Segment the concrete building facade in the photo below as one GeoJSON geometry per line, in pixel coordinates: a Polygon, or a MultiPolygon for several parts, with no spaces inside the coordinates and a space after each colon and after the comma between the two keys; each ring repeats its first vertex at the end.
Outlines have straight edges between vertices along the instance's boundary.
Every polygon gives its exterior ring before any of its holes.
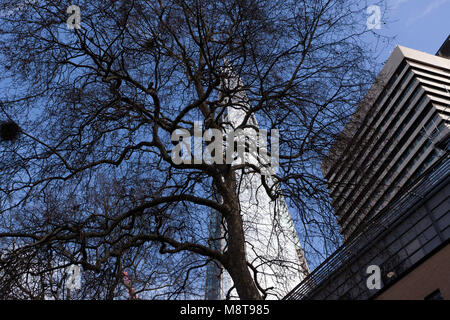
{"type": "Polygon", "coordinates": [[[434,146],[444,139],[450,133],[450,59],[399,46],[394,49],[375,83],[343,132],[339,140],[322,166],[323,175],[327,180],[337,219],[346,240],[354,236],[354,232],[361,222],[378,214],[395,196],[402,188],[410,183],[435,162],[445,151],[434,146]]]}

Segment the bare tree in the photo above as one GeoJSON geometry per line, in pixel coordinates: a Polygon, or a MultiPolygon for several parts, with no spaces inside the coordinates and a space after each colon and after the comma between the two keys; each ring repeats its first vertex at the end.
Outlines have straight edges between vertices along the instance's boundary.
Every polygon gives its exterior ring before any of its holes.
{"type": "MultiPolygon", "coordinates": [[[[272,200],[283,196],[299,221],[305,226],[302,238],[314,247],[318,236],[326,243],[339,241],[333,230],[334,219],[327,206],[326,185],[320,175],[320,165],[334,139],[373,80],[373,64],[370,47],[364,43],[367,32],[365,6],[354,0],[299,0],[295,1],[251,0],[168,0],[162,1],[80,1],[82,29],[68,29],[66,25],[68,1],[30,2],[12,16],[5,16],[0,27],[2,86],[0,112],[11,131],[0,145],[0,238],[4,253],[0,261],[3,297],[14,297],[13,288],[20,284],[14,274],[29,272],[26,255],[48,279],[55,269],[62,270],[70,265],[81,265],[89,280],[76,297],[109,299],[128,296],[122,281],[123,270],[127,272],[139,297],[164,298],[202,297],[202,283],[198,281],[207,263],[214,261],[222,264],[232,278],[239,297],[243,299],[260,299],[266,296],[268,288],[262,288],[257,281],[257,273],[245,253],[245,235],[240,209],[236,172],[260,172],[260,167],[249,164],[175,163],[171,156],[173,131],[183,129],[194,132],[194,121],[200,121],[205,129],[226,130],[226,109],[231,105],[245,110],[245,116],[235,129],[252,127],[253,116],[262,128],[280,130],[280,166],[276,176],[262,176],[261,184],[272,200]],[[213,245],[208,232],[209,214],[214,211],[221,215],[226,226],[226,247],[220,251],[213,245]],[[222,85],[228,78],[227,64],[243,82],[232,88],[222,85]],[[244,102],[235,100],[246,93],[244,102]],[[11,247],[13,240],[21,245],[11,247]]],[[[67,298],[63,291],[53,297],[67,298]]],[[[43,296],[30,294],[31,299],[43,296]]]]}

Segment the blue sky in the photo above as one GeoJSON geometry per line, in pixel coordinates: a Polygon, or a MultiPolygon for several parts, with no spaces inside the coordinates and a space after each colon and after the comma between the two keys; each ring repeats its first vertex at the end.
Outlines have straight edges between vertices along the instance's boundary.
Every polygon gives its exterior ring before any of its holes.
{"type": "MultiPolygon", "coordinates": [[[[396,38],[389,44],[387,52],[383,53],[382,58],[386,59],[392,50],[396,45],[400,45],[434,54],[435,54],[443,42],[450,33],[450,0],[387,0],[388,7],[386,12],[382,17],[382,25],[380,30],[376,30],[376,32],[383,35],[396,36],[396,38]]],[[[370,6],[370,0],[367,2],[370,6]]]]}
{"type": "MultiPolygon", "coordinates": [[[[387,5],[386,11],[381,15],[381,29],[372,29],[375,33],[386,36],[395,37],[388,44],[382,43],[378,43],[378,38],[371,34],[368,35],[367,41],[373,43],[376,47],[375,51],[379,54],[378,61],[383,62],[387,60],[395,46],[400,45],[432,54],[436,53],[444,41],[450,33],[450,0],[385,0],[387,5]]],[[[376,5],[379,4],[379,0],[366,0],[364,6],[376,5]]],[[[316,260],[307,257],[311,269],[313,269],[318,265],[316,260]]],[[[299,235],[304,235],[303,226],[296,225],[299,235]]],[[[367,18],[371,14],[363,13],[367,18]]],[[[321,248],[319,243],[316,248],[321,248]]],[[[323,252],[326,256],[329,254],[323,252]]]]}

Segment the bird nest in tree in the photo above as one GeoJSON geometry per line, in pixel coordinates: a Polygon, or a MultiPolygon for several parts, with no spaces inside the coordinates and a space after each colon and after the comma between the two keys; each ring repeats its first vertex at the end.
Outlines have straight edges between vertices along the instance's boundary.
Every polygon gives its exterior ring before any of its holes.
{"type": "Polygon", "coordinates": [[[0,140],[5,141],[12,141],[16,140],[19,136],[21,130],[19,126],[14,121],[10,120],[6,121],[4,121],[0,123],[0,140]]]}

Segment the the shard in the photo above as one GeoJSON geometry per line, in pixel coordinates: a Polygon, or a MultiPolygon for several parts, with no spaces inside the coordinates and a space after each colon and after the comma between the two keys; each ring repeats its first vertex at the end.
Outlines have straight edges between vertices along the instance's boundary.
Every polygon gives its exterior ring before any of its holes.
{"type": "MultiPolygon", "coordinates": [[[[261,288],[267,289],[265,299],[280,299],[293,289],[296,284],[300,283],[309,271],[292,219],[285,201],[281,194],[274,202],[269,196],[261,182],[261,175],[250,169],[244,172],[236,171],[236,179],[237,191],[240,201],[240,208],[243,219],[246,244],[247,261],[257,268],[257,282],[261,288]]],[[[227,124],[226,135],[228,135],[241,125],[251,106],[246,93],[243,88],[241,80],[230,71],[229,75],[222,85],[224,89],[232,93],[231,98],[225,99],[226,109],[224,120],[227,124]]],[[[207,268],[205,298],[211,300],[238,299],[236,289],[230,290],[233,286],[233,281],[226,271],[217,263],[210,263],[207,268]]],[[[272,155],[272,161],[275,151],[272,144],[271,155],[265,159],[261,160],[261,150],[267,152],[267,137],[256,132],[255,128],[259,128],[256,119],[252,114],[248,122],[252,128],[246,127],[240,135],[235,135],[234,139],[247,139],[252,136],[256,142],[257,155],[249,149],[245,154],[245,162],[262,167],[261,163],[269,163],[272,155]]],[[[211,211],[210,230],[210,237],[214,239],[223,238],[215,242],[216,249],[224,249],[226,245],[226,229],[219,214],[211,211]]],[[[273,165],[264,167],[273,173],[277,169],[273,165]]],[[[270,174],[266,176],[269,186],[272,182],[270,174]]]]}

